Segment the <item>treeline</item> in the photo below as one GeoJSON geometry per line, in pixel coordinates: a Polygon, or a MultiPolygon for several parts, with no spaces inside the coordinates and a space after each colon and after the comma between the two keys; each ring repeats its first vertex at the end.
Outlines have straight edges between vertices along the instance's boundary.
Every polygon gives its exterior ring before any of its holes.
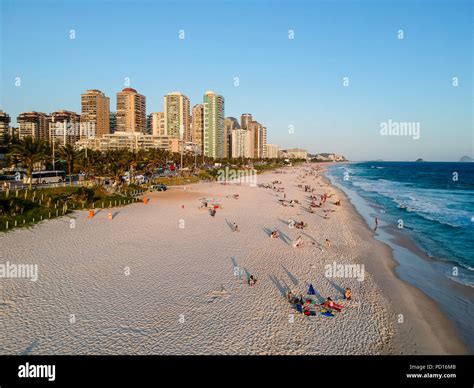
{"type": "Polygon", "coordinates": [[[9,139],[7,144],[2,144],[6,155],[4,167],[20,167],[25,169],[30,182],[34,170],[40,166],[47,170],[58,169],[66,170],[71,185],[73,174],[83,173],[86,179],[93,176],[97,176],[109,178],[119,182],[125,172],[133,172],[133,176],[140,175],[150,176],[159,168],[169,165],[175,165],[195,173],[204,170],[212,173],[203,175],[212,177],[215,163],[222,165],[235,165],[240,166],[251,165],[258,170],[277,167],[275,166],[282,165],[282,161],[278,159],[272,160],[267,159],[257,160],[237,158],[213,159],[188,152],[182,153],[174,153],[161,149],[155,149],[132,151],[126,149],[120,150],[96,151],[89,149],[77,150],[70,144],[53,148],[50,143],[38,140],[31,137],[26,137],[22,139],[15,138],[9,139]]]}

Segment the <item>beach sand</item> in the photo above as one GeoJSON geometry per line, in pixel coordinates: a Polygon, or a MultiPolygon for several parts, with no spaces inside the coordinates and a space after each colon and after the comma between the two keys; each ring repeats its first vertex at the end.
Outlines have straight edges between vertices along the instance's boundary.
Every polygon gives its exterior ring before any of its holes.
{"type": "Polygon", "coordinates": [[[149,204],[138,203],[113,210],[114,220],[107,219],[108,210],[99,211],[94,218],[88,218],[86,211],[74,213],[75,227],[71,228],[69,216],[45,222],[28,229],[21,229],[0,235],[1,253],[0,262],[39,264],[39,278],[36,283],[26,279],[0,279],[0,354],[379,354],[462,354],[466,351],[449,321],[441,314],[435,304],[421,292],[396,277],[390,247],[373,239],[373,234],[341,191],[328,185],[326,178],[302,177],[308,168],[301,166],[258,175],[258,183],[282,182],[287,199],[297,199],[304,206],[285,207],[280,204],[283,194],[271,189],[231,184],[201,183],[149,194],[149,204]],[[306,317],[296,312],[283,295],[286,289],[306,293],[310,282],[321,301],[328,296],[345,307],[332,318],[321,315],[306,317]],[[353,278],[326,278],[325,265],[335,263],[342,264],[365,264],[364,281],[353,278]],[[322,208],[312,214],[308,212],[307,194],[298,185],[315,186],[315,194],[334,193],[325,206],[331,219],[324,219],[322,208]],[[220,205],[214,218],[204,209],[198,209],[203,198],[220,205]],[[258,280],[252,287],[235,275],[235,266],[246,276],[253,274],[258,280]],[[309,223],[304,230],[288,227],[288,219],[309,223]],[[342,299],[342,290],[349,286],[355,296],[350,302],[342,299]],[[292,248],[292,242],[300,234],[306,243],[300,248],[292,248]],[[270,239],[267,234],[278,229],[282,239],[270,239]],[[232,222],[239,224],[240,232],[232,232],[232,222]],[[342,200],[342,207],[331,204],[337,199],[342,200]],[[333,245],[328,249],[324,243],[327,237],[333,245]],[[237,192],[240,199],[231,198],[237,192]]]}

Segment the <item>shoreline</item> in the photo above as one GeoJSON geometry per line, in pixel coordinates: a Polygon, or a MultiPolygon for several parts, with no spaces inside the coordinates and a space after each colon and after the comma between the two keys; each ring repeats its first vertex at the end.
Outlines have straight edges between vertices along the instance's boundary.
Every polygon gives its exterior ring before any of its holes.
{"type": "MultiPolygon", "coordinates": [[[[394,305],[392,309],[393,313],[411,317],[408,322],[397,325],[398,329],[394,338],[398,338],[393,341],[395,354],[431,354],[442,355],[447,354],[460,355],[471,354],[467,346],[461,340],[459,331],[455,326],[453,322],[441,309],[437,302],[416,286],[401,278],[397,271],[401,265],[396,259],[394,250],[388,243],[376,238],[377,234],[370,228],[363,215],[359,213],[351,197],[341,188],[333,183],[327,176],[323,175],[325,181],[343,197],[346,201],[348,211],[354,214],[353,228],[366,238],[372,239],[377,250],[386,253],[380,255],[382,260],[378,261],[379,256],[376,251],[362,261],[371,270],[379,284],[394,305]]],[[[409,251],[415,249],[422,253],[421,249],[409,241],[403,241],[399,239],[396,243],[409,251]]],[[[378,230],[383,229],[385,226],[379,226],[378,230]]]]}

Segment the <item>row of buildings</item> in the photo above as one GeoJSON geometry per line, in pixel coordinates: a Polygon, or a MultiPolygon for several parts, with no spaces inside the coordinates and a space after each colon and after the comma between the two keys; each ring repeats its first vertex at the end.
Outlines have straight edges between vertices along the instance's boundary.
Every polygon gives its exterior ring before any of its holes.
{"type": "Polygon", "coordinates": [[[0,111],[0,139],[6,133],[16,133],[21,138],[29,136],[58,145],[72,144],[79,148],[102,150],[127,148],[132,149],[162,148],[175,152],[187,150],[213,158],[279,158],[278,146],[267,144],[267,128],[253,118],[251,113],[241,114],[240,122],[234,117],[225,117],[225,102],[224,97],[212,91],[206,91],[202,102],[191,107],[189,98],[181,92],[173,92],[164,96],[164,107],[163,112],[146,113],[146,97],[132,88],[126,88],[117,94],[116,111],[110,112],[110,99],[102,92],[96,89],[88,90],[81,95],[81,114],[65,110],[50,113],[34,112],[23,112],[17,118],[18,128],[10,128],[10,117],[4,112],[0,111]]]}

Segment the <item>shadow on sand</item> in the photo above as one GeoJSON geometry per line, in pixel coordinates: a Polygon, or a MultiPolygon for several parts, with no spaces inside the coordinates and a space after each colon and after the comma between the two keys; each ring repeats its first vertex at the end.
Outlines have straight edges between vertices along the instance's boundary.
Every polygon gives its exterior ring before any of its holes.
{"type": "Polygon", "coordinates": [[[285,272],[294,286],[297,286],[299,284],[299,280],[284,266],[282,264],[282,267],[285,272]]]}
{"type": "Polygon", "coordinates": [[[325,278],[328,282],[335,290],[339,292],[341,297],[344,297],[345,295],[345,289],[341,287],[333,281],[326,277],[325,278]]]}
{"type": "Polygon", "coordinates": [[[278,278],[276,276],[270,275],[269,276],[270,279],[279,291],[280,293],[283,297],[286,297],[287,290],[289,289],[284,282],[280,282],[278,278]]]}

